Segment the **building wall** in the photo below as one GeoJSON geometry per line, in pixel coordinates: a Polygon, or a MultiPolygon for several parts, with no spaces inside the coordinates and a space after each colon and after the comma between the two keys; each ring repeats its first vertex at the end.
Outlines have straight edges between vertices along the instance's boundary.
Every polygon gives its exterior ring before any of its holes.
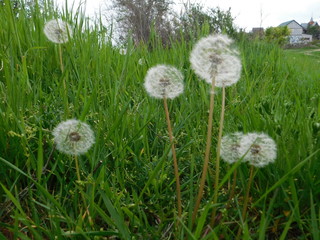
{"type": "Polygon", "coordinates": [[[303,29],[300,25],[293,21],[288,24],[288,27],[291,31],[291,35],[301,35],[303,33],[303,29]]]}
{"type": "Polygon", "coordinates": [[[289,38],[289,42],[291,45],[306,44],[312,41],[312,35],[304,34],[300,34],[302,35],[291,35],[289,38]]]}

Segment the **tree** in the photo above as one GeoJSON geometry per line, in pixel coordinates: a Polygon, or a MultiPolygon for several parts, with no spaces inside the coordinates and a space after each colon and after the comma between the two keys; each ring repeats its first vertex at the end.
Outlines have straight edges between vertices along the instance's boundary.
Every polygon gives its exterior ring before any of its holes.
{"type": "MultiPolygon", "coordinates": [[[[17,17],[19,17],[19,11],[24,11],[26,16],[30,17],[31,13],[35,6],[36,2],[35,0],[23,0],[25,1],[19,0],[0,0],[0,7],[5,7],[8,3],[11,8],[13,12],[13,14],[17,17]]],[[[38,0],[37,3],[39,7],[43,8],[43,7],[45,4],[45,0],[38,0]]],[[[51,4],[53,7],[53,2],[49,1],[48,0],[48,4],[51,4]]]]}
{"type": "Polygon", "coordinates": [[[285,45],[288,41],[288,37],[290,34],[290,29],[286,26],[280,26],[278,27],[270,27],[266,29],[265,34],[266,40],[269,42],[274,42],[280,45],[281,46],[285,45]]]}
{"type": "Polygon", "coordinates": [[[208,33],[225,33],[232,37],[235,37],[237,30],[234,24],[234,19],[231,14],[231,9],[224,11],[218,7],[205,10],[203,6],[198,3],[190,3],[184,5],[184,9],[183,13],[179,16],[179,24],[182,31],[185,39],[192,39],[196,38],[200,35],[204,28],[205,28],[208,33]]]}
{"type": "Polygon", "coordinates": [[[6,1],[4,0],[0,0],[0,6],[4,6],[8,3],[10,4],[13,11],[17,16],[17,12],[20,10],[21,6],[21,2],[20,4],[19,0],[9,0],[6,4],[6,1]]]}
{"type": "Polygon", "coordinates": [[[312,38],[319,39],[320,39],[320,26],[317,24],[312,25],[308,24],[307,31],[306,33],[311,35],[314,37],[312,38]]]}
{"type": "Polygon", "coordinates": [[[131,36],[135,44],[139,44],[141,42],[148,43],[152,33],[152,31],[161,36],[162,39],[166,39],[170,33],[171,25],[169,20],[170,2],[167,0],[112,0],[112,7],[116,12],[116,21],[119,25],[121,37],[126,39],[129,36],[131,36]]]}

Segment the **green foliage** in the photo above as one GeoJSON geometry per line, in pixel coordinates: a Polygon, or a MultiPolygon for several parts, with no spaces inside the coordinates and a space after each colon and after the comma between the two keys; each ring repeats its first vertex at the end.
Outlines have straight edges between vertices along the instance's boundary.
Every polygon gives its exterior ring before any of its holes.
{"type": "Polygon", "coordinates": [[[166,0],[137,0],[133,2],[130,0],[112,0],[112,11],[116,13],[116,20],[117,24],[116,26],[120,29],[119,33],[121,38],[125,40],[131,37],[137,46],[140,42],[145,44],[148,43],[151,36],[153,34],[152,31],[158,35],[159,35],[164,44],[168,44],[169,40],[169,34],[171,30],[170,22],[168,18],[170,10],[170,1],[166,0]]]}
{"type": "MultiPolygon", "coordinates": [[[[112,44],[104,26],[98,21],[92,26],[82,14],[60,13],[55,11],[50,4],[45,4],[43,12],[36,6],[27,17],[23,8],[19,10],[19,18],[12,12],[10,4],[0,7],[0,233],[0,239],[101,239],[105,238],[126,239],[219,239],[222,235],[227,239],[233,239],[240,223],[243,190],[246,186],[249,172],[246,164],[240,164],[233,168],[221,162],[221,188],[218,201],[222,219],[215,231],[203,236],[212,208],[211,202],[213,191],[212,183],[207,185],[195,229],[190,229],[190,213],[193,207],[203,160],[208,106],[209,87],[190,70],[189,55],[194,41],[173,41],[170,49],[159,44],[150,52],[146,44],[135,47],[129,44],[126,55],[122,55],[112,44]],[[182,219],[176,219],[175,186],[171,155],[162,103],[147,96],[143,88],[144,77],[149,67],[159,63],[173,64],[184,72],[186,93],[169,104],[175,138],[181,178],[183,209],[182,219]],[[96,136],[95,146],[86,154],[78,158],[82,181],[78,183],[73,158],[55,151],[51,131],[58,123],[69,118],[76,118],[91,124],[96,136]],[[73,26],[74,34],[73,40],[61,46],[65,72],[60,71],[59,47],[46,39],[42,31],[45,22],[59,15],[73,26]],[[229,210],[224,210],[231,176],[236,168],[238,173],[236,196],[229,210]],[[175,221],[181,225],[180,232],[175,229],[175,221]],[[145,59],[145,64],[138,65],[139,59],[145,59]],[[63,86],[63,78],[66,82],[67,92],[63,86]],[[89,209],[84,209],[84,200],[89,209]]],[[[224,133],[262,131],[273,137],[278,144],[278,156],[276,163],[258,171],[254,179],[245,232],[246,236],[255,239],[306,239],[317,238],[319,223],[320,182],[318,173],[320,153],[320,96],[318,52],[311,56],[295,51],[286,52],[272,43],[240,39],[237,43],[240,49],[243,67],[242,79],[236,85],[227,89],[226,111],[224,133]]],[[[218,89],[214,116],[213,145],[211,161],[214,161],[221,93],[218,89]]],[[[209,181],[214,177],[210,169],[209,181]]]]}
{"type": "Polygon", "coordinates": [[[235,37],[237,34],[237,30],[234,24],[234,19],[231,13],[231,9],[224,11],[218,7],[209,9],[206,10],[202,5],[195,3],[194,4],[190,3],[190,4],[185,6],[184,12],[179,16],[179,20],[177,24],[177,28],[182,32],[185,42],[191,39],[197,38],[201,36],[201,32],[205,29],[207,34],[210,33],[223,33],[227,34],[232,37],[235,37]]]}
{"type": "Polygon", "coordinates": [[[316,25],[308,25],[307,32],[307,34],[309,34],[313,36],[313,39],[319,39],[320,35],[320,27],[317,23],[316,25]]]}
{"type": "Polygon", "coordinates": [[[290,29],[286,26],[280,26],[278,27],[270,27],[266,29],[265,34],[266,40],[269,42],[273,42],[278,44],[281,46],[285,45],[288,41],[288,37],[290,34],[290,29]]]}

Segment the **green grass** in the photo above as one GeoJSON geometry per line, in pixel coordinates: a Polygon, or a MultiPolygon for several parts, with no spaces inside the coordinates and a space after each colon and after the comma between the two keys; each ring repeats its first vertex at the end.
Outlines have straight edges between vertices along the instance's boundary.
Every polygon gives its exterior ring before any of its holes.
{"type": "MultiPolygon", "coordinates": [[[[92,28],[81,14],[64,13],[63,18],[73,25],[75,33],[72,40],[62,46],[65,73],[60,72],[58,47],[47,40],[42,31],[45,22],[60,14],[48,6],[42,14],[36,6],[28,14],[22,10],[16,18],[8,3],[0,7],[0,61],[4,63],[0,73],[0,205],[0,239],[68,239],[97,239],[111,236],[121,239],[200,239],[210,218],[212,208],[215,150],[217,140],[221,92],[218,88],[214,116],[213,142],[208,181],[195,229],[190,229],[192,212],[200,178],[204,153],[210,86],[198,79],[190,68],[188,58],[194,42],[172,43],[172,48],[165,48],[158,44],[156,38],[149,41],[155,46],[151,52],[145,44],[137,47],[128,43],[128,55],[120,55],[118,49],[112,46],[111,41],[101,41],[111,37],[98,21],[92,28]],[[144,77],[148,68],[160,63],[173,64],[185,74],[185,93],[173,101],[168,101],[174,133],[182,187],[183,219],[177,219],[174,174],[162,102],[149,97],[143,87],[144,77]],[[88,153],[79,157],[82,183],[78,185],[73,158],[55,151],[51,131],[59,122],[71,118],[76,118],[91,124],[96,136],[96,142],[88,153]],[[91,219],[84,215],[81,190],[88,204],[91,219]],[[67,96],[63,88],[63,78],[67,83],[67,96]],[[138,65],[139,58],[145,58],[146,64],[138,65]],[[181,227],[179,231],[175,230],[177,220],[181,227]]],[[[245,39],[237,41],[241,53],[243,68],[241,80],[234,86],[227,88],[227,94],[224,133],[239,131],[248,132],[265,132],[277,141],[278,155],[275,163],[257,171],[251,190],[251,196],[243,239],[319,239],[320,209],[320,180],[318,172],[320,168],[320,110],[319,55],[311,56],[298,51],[283,50],[274,45],[261,42],[250,42],[245,39]]],[[[223,207],[228,198],[227,189],[232,177],[232,169],[222,161],[220,175],[225,181],[219,193],[218,202],[223,218],[219,225],[205,239],[234,238],[241,223],[240,218],[244,193],[249,173],[249,167],[242,163],[238,167],[237,197],[227,213],[223,207]]]]}

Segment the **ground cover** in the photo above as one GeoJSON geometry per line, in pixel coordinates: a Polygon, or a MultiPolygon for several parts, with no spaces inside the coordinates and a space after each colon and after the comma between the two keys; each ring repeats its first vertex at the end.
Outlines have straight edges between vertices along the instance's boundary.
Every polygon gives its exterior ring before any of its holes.
{"type": "MultiPolygon", "coordinates": [[[[210,219],[214,192],[213,184],[215,171],[214,166],[222,92],[217,88],[213,127],[212,151],[206,187],[195,226],[191,229],[191,218],[203,162],[210,87],[196,76],[190,67],[189,56],[195,42],[173,42],[170,48],[161,46],[155,36],[146,45],[134,46],[128,41],[125,54],[106,40],[110,37],[99,22],[91,28],[82,15],[64,15],[74,30],[72,40],[59,46],[48,41],[42,30],[46,22],[59,14],[49,8],[44,13],[35,8],[28,13],[20,12],[18,18],[7,4],[0,9],[0,32],[0,58],[1,62],[0,81],[0,184],[0,238],[18,239],[63,239],[71,237],[77,239],[111,238],[128,239],[234,239],[240,226],[244,229],[243,239],[319,239],[320,209],[320,180],[318,172],[320,165],[320,93],[318,51],[307,56],[303,50],[284,50],[274,45],[241,37],[236,42],[241,56],[242,68],[241,78],[237,84],[227,89],[224,134],[240,131],[245,132],[265,132],[275,140],[278,149],[276,162],[256,171],[249,199],[248,217],[245,222],[240,221],[244,193],[249,177],[249,165],[239,163],[236,193],[229,209],[225,208],[232,181],[232,167],[221,162],[220,177],[226,181],[220,189],[217,207],[221,218],[215,229],[204,236],[210,219]],[[174,132],[181,184],[183,210],[181,219],[177,218],[175,187],[171,148],[167,135],[166,124],[162,103],[148,96],[143,86],[146,73],[149,68],[159,63],[171,64],[181,70],[184,76],[185,92],[173,101],[168,102],[174,132]],[[55,148],[52,131],[61,122],[68,119],[78,119],[87,123],[91,126],[95,135],[95,143],[88,153],[79,156],[80,182],[75,169],[75,158],[59,152],[55,148]]],[[[203,37],[208,34],[204,28],[203,37]]]]}

